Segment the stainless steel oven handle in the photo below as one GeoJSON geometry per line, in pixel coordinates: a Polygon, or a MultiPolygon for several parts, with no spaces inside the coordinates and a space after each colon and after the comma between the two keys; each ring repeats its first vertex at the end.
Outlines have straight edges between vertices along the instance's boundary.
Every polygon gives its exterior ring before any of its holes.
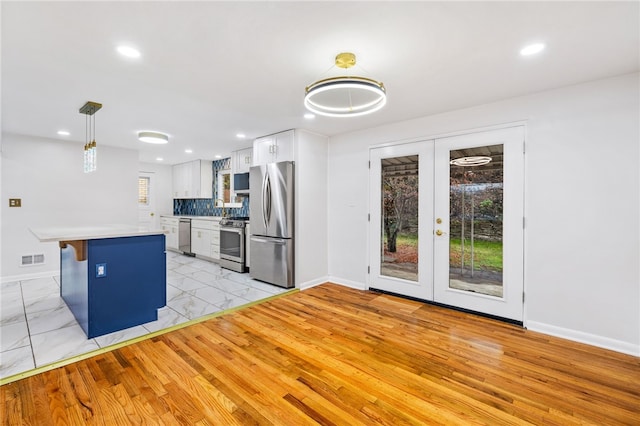
{"type": "Polygon", "coordinates": [[[241,228],[237,228],[231,227],[228,228],[223,226],[223,227],[220,228],[220,232],[230,232],[239,234],[243,234],[244,232],[245,231],[241,228]]]}

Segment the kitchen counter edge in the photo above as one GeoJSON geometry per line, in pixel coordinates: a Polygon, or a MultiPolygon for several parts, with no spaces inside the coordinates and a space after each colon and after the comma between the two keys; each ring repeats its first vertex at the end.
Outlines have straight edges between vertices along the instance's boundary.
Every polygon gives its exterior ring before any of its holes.
{"type": "Polygon", "coordinates": [[[125,225],[103,225],[101,226],[56,227],[51,227],[29,228],[32,234],[41,242],[69,241],[129,237],[167,234],[167,231],[159,229],[151,230],[125,225]]]}

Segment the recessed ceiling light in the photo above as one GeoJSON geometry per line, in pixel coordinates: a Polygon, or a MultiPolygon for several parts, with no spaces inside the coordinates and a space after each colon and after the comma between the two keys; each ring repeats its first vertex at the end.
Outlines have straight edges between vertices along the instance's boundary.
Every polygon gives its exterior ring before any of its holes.
{"type": "Polygon", "coordinates": [[[117,49],[118,53],[129,58],[137,58],[141,56],[141,52],[136,49],[130,46],[122,45],[121,45],[117,47],[117,49]]]}
{"type": "Polygon", "coordinates": [[[222,158],[222,156],[220,155],[215,155],[215,158],[218,159],[222,158]]]}
{"type": "Polygon", "coordinates": [[[185,153],[189,153],[187,154],[193,153],[193,150],[191,149],[185,149],[185,153]]]}
{"type": "Polygon", "coordinates": [[[242,139],[246,138],[246,135],[242,133],[238,133],[237,132],[236,137],[242,139]]]}
{"type": "Polygon", "coordinates": [[[315,118],[315,114],[311,113],[305,113],[304,116],[305,119],[313,119],[315,118]]]}
{"type": "Polygon", "coordinates": [[[156,160],[158,161],[162,161],[165,160],[161,157],[157,157],[156,160]]]}
{"type": "Polygon", "coordinates": [[[59,135],[64,136],[69,136],[70,134],[71,133],[65,130],[60,130],[56,133],[59,135]]]}
{"type": "Polygon", "coordinates": [[[157,144],[164,144],[168,143],[169,136],[163,133],[154,131],[139,131],[137,134],[139,140],[146,143],[157,144]]]}
{"type": "Polygon", "coordinates": [[[526,46],[520,50],[520,54],[523,56],[527,56],[536,54],[544,50],[545,46],[543,43],[537,43],[526,46]]]}

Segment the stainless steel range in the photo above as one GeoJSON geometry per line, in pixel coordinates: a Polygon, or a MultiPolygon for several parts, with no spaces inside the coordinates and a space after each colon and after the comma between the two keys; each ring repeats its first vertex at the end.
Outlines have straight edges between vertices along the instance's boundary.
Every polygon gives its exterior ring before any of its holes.
{"type": "Polygon", "coordinates": [[[220,266],[241,273],[245,272],[245,228],[248,217],[234,217],[230,218],[223,218],[220,222],[220,266]]]}

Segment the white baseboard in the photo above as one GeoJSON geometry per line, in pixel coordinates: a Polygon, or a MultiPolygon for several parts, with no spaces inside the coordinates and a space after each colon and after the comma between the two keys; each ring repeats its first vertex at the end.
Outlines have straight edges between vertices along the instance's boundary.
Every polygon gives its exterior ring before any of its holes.
{"type": "Polygon", "coordinates": [[[538,332],[578,342],[635,356],[640,356],[640,345],[636,345],[631,343],[579,331],[555,326],[534,321],[526,321],[526,325],[527,329],[538,332]]]}
{"type": "Polygon", "coordinates": [[[359,290],[367,290],[367,287],[365,283],[362,283],[342,278],[333,276],[328,276],[327,281],[347,287],[348,287],[359,290]]]}
{"type": "Polygon", "coordinates": [[[9,276],[0,277],[0,283],[6,283],[18,281],[22,281],[32,279],[45,278],[49,277],[58,276],[60,273],[59,268],[58,270],[48,271],[28,274],[24,274],[9,276]]]}
{"type": "Polygon", "coordinates": [[[329,281],[329,277],[325,276],[325,277],[318,278],[304,283],[302,283],[297,287],[301,290],[305,290],[325,283],[329,281]]]}

